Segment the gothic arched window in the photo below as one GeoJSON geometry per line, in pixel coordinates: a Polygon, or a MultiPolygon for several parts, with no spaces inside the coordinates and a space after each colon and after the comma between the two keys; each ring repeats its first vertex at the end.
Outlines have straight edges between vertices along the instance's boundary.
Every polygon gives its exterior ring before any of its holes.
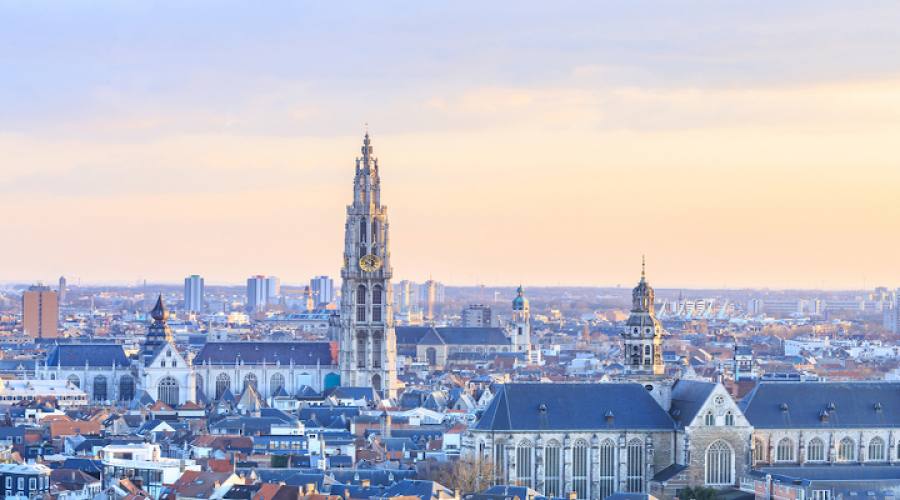
{"type": "Polygon", "coordinates": [[[516,477],[520,486],[533,487],[533,447],[529,441],[523,441],[516,447],[516,477]]]}
{"type": "Polygon", "coordinates": [[[226,391],[230,389],[230,383],[231,385],[230,377],[225,373],[220,373],[216,379],[216,390],[215,399],[219,400],[226,391]]]}
{"type": "Polygon", "coordinates": [[[790,461],[794,461],[794,445],[793,441],[789,438],[785,437],[778,442],[776,453],[776,459],[781,462],[790,461]]]}
{"type": "Polygon", "coordinates": [[[367,365],[367,337],[366,332],[360,330],[357,334],[357,368],[365,368],[367,365]]]}
{"type": "Polygon", "coordinates": [[[377,285],[373,287],[372,294],[372,301],[373,305],[372,312],[372,321],[377,322],[382,321],[382,312],[383,294],[383,290],[381,286],[377,285]]]}
{"type": "Polygon", "coordinates": [[[158,397],[157,399],[170,406],[175,407],[179,402],[179,387],[177,381],[171,377],[165,377],[158,383],[158,397]]]}
{"type": "Polygon", "coordinates": [[[589,473],[590,469],[588,447],[588,443],[582,440],[577,440],[572,448],[573,472],[573,488],[576,493],[577,499],[584,500],[589,498],[589,473]]]}
{"type": "Polygon", "coordinates": [[[598,498],[605,498],[613,494],[616,488],[615,476],[616,468],[616,457],[617,453],[615,444],[611,439],[607,439],[601,443],[599,450],[599,486],[600,490],[598,498]]]}
{"type": "Polygon", "coordinates": [[[372,363],[373,368],[381,368],[382,362],[382,355],[381,355],[383,343],[383,334],[379,331],[373,334],[372,356],[373,360],[372,363]]]}
{"type": "Polygon", "coordinates": [[[276,373],[272,375],[270,382],[270,392],[273,397],[281,388],[285,386],[285,380],[284,376],[280,373],[276,373]]]}
{"type": "Polygon", "coordinates": [[[753,458],[754,462],[764,462],[767,460],[766,453],[766,449],[765,445],[763,441],[755,438],[753,448],[753,458]]]}
{"type": "Polygon", "coordinates": [[[102,375],[97,375],[93,381],[93,399],[96,401],[104,401],[108,399],[107,394],[107,378],[102,375]]]}
{"type": "Polygon", "coordinates": [[[807,461],[825,461],[825,449],[824,442],[820,438],[816,437],[816,438],[811,439],[807,445],[807,461]]]}
{"type": "Polygon", "coordinates": [[[855,443],[850,437],[846,437],[841,440],[839,444],[837,457],[838,461],[843,461],[843,462],[855,460],[856,453],[855,452],[855,443]]]}
{"type": "Polygon", "coordinates": [[[879,437],[875,437],[870,440],[868,447],[868,461],[885,461],[885,444],[884,440],[879,437]]]}
{"type": "Polygon", "coordinates": [[[254,390],[258,390],[258,381],[256,375],[253,373],[248,373],[244,378],[243,383],[244,391],[248,386],[252,386],[254,390]]]}
{"type": "Polygon", "coordinates": [[[503,484],[507,483],[506,456],[505,444],[501,441],[495,441],[494,446],[494,469],[495,483],[499,484],[503,484]]]}
{"type": "Polygon", "coordinates": [[[77,375],[73,374],[68,376],[67,381],[69,383],[76,387],[80,388],[80,379],[77,375]]]}
{"type": "Polygon", "coordinates": [[[644,487],[644,479],[645,463],[643,442],[637,438],[630,441],[627,446],[627,469],[626,488],[628,493],[643,493],[644,487]]]}
{"type": "Polygon", "coordinates": [[[712,411],[708,411],[705,415],[704,421],[706,426],[714,426],[715,424],[715,417],[712,411]]]}
{"type": "Polygon", "coordinates": [[[561,494],[561,449],[560,444],[556,441],[550,441],[546,446],[544,452],[545,474],[545,488],[544,495],[548,497],[559,497],[561,494]]]}
{"type": "Polygon", "coordinates": [[[135,384],[134,380],[132,376],[127,374],[122,376],[119,380],[119,401],[130,401],[134,399],[135,393],[135,384]]]}
{"type": "Polygon", "coordinates": [[[725,425],[728,426],[734,426],[734,415],[731,411],[727,411],[725,415],[725,425]]]}
{"type": "Polygon", "coordinates": [[[717,440],[707,450],[705,467],[706,479],[705,481],[707,485],[728,485],[733,483],[732,474],[732,452],[730,446],[722,440],[717,440]]]}
{"type": "Polygon", "coordinates": [[[360,284],[357,288],[357,295],[356,299],[357,307],[357,321],[363,322],[366,321],[366,309],[365,305],[367,300],[367,290],[365,285],[360,284]]]}

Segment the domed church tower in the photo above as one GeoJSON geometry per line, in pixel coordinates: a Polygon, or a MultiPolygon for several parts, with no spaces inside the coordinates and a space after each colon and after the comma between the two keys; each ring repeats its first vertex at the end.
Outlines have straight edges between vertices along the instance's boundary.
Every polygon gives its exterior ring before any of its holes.
{"type": "Polygon", "coordinates": [[[517,290],[517,295],[512,302],[512,324],[511,341],[514,352],[526,352],[530,351],[531,345],[530,310],[529,301],[524,295],[523,287],[520,285],[517,290]]]}
{"type": "Polygon", "coordinates": [[[632,374],[663,375],[665,371],[662,355],[662,327],[655,315],[654,302],[655,298],[653,289],[646,279],[645,262],[642,257],[642,268],[640,281],[632,293],[632,308],[623,333],[624,347],[624,363],[627,373],[632,374]]]}

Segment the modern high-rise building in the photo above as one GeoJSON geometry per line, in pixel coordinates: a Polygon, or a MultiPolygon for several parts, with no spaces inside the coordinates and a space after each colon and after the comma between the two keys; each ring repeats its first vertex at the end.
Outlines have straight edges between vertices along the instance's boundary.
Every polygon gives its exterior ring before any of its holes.
{"type": "Polygon", "coordinates": [[[266,294],[266,304],[274,304],[277,300],[277,299],[281,294],[281,283],[279,278],[274,276],[269,276],[265,278],[266,294]]]}
{"type": "Polygon", "coordinates": [[[347,209],[344,258],[341,273],[342,278],[340,352],[341,382],[342,386],[370,387],[390,397],[395,396],[397,390],[396,367],[396,338],[393,324],[391,276],[392,272],[388,242],[389,225],[385,206],[381,205],[379,167],[367,132],[362,147],[362,156],[356,159],[353,200],[347,209]]]}
{"type": "Polygon", "coordinates": [[[314,277],[310,281],[310,287],[315,305],[318,308],[322,308],[335,302],[334,280],[328,276],[322,275],[314,277]]]}
{"type": "Polygon", "coordinates": [[[58,322],[59,310],[57,293],[46,286],[40,285],[30,286],[23,294],[23,330],[25,335],[34,338],[42,339],[58,337],[58,322]]]}
{"type": "Polygon", "coordinates": [[[196,313],[204,310],[204,279],[198,275],[192,275],[184,279],[184,311],[196,313]]]}
{"type": "Polygon", "coordinates": [[[462,317],[462,326],[468,328],[475,328],[488,327],[492,326],[492,311],[491,307],[483,304],[470,304],[464,308],[461,315],[462,317]]]}
{"type": "Polygon", "coordinates": [[[900,334],[900,287],[894,291],[893,297],[889,306],[884,309],[883,312],[884,328],[895,334],[900,334]]]}
{"type": "Polygon", "coordinates": [[[261,275],[256,275],[247,279],[246,300],[246,308],[249,313],[253,313],[265,311],[267,303],[267,293],[268,289],[265,276],[261,275]]]}
{"type": "Polygon", "coordinates": [[[440,308],[444,301],[444,286],[442,283],[429,279],[421,286],[420,291],[421,298],[420,303],[422,307],[426,321],[433,321],[440,312],[440,308]]]}
{"type": "Polygon", "coordinates": [[[67,282],[65,276],[60,276],[58,284],[58,298],[59,304],[63,304],[65,302],[67,291],[67,282]]]}

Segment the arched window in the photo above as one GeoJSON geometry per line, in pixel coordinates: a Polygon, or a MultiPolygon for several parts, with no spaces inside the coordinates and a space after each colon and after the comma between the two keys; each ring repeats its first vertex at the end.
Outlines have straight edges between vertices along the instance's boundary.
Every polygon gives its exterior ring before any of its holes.
{"type": "Polygon", "coordinates": [[[732,471],[732,452],[730,446],[722,440],[717,440],[708,447],[706,455],[705,471],[706,483],[708,485],[721,486],[733,484],[732,471]]]}
{"type": "Polygon", "coordinates": [[[179,402],[179,387],[177,381],[171,377],[165,377],[158,383],[158,397],[157,399],[170,406],[175,407],[179,402]]]}
{"type": "Polygon", "coordinates": [[[382,311],[383,291],[381,287],[377,285],[373,287],[372,294],[372,301],[373,305],[372,310],[372,322],[378,322],[382,320],[382,311]]]}
{"type": "Polygon", "coordinates": [[[279,390],[285,386],[285,380],[284,376],[280,373],[276,373],[271,376],[270,382],[270,387],[271,395],[274,396],[279,390]]]}
{"type": "Polygon", "coordinates": [[[364,244],[367,240],[367,224],[365,219],[361,219],[360,221],[359,238],[361,244],[364,244]]]}
{"type": "Polygon", "coordinates": [[[122,376],[119,380],[119,401],[130,401],[134,399],[135,395],[135,384],[134,380],[132,376],[127,374],[122,376]]]}
{"type": "Polygon", "coordinates": [[[254,390],[258,390],[258,381],[256,375],[253,373],[248,373],[244,378],[243,382],[243,386],[246,391],[247,386],[252,386],[254,390]]]}
{"type": "Polygon", "coordinates": [[[776,457],[777,461],[785,462],[786,461],[794,461],[794,445],[793,441],[789,438],[785,437],[778,442],[776,453],[776,457]]]}
{"type": "Polygon", "coordinates": [[[516,447],[516,474],[517,482],[519,486],[533,487],[533,469],[532,460],[533,448],[530,442],[524,440],[516,447]]]}
{"type": "Polygon", "coordinates": [[[754,440],[753,453],[753,458],[754,462],[767,462],[766,450],[766,446],[762,440],[757,439],[754,440]]]}
{"type": "Polygon", "coordinates": [[[626,488],[628,493],[644,493],[644,474],[645,468],[644,447],[641,439],[632,439],[627,446],[627,469],[626,488]]]}
{"type": "Polygon", "coordinates": [[[708,426],[714,426],[715,424],[715,417],[712,411],[708,411],[705,416],[705,425],[708,426]]]}
{"type": "Polygon", "coordinates": [[[383,340],[382,332],[378,331],[373,333],[372,358],[372,364],[373,368],[381,368],[382,362],[382,355],[381,355],[383,340]]]}
{"type": "Polygon", "coordinates": [[[197,396],[197,400],[199,401],[201,400],[200,395],[205,393],[204,378],[199,374],[195,374],[195,393],[197,396]]]}
{"type": "Polygon", "coordinates": [[[825,461],[825,449],[824,442],[818,437],[811,439],[807,445],[807,461],[825,461]]]}
{"type": "Polygon", "coordinates": [[[77,375],[73,374],[68,376],[67,381],[70,385],[71,384],[76,387],[80,388],[80,379],[77,375]]]}
{"type": "Polygon", "coordinates": [[[499,441],[494,443],[494,468],[495,484],[505,484],[507,480],[506,459],[505,444],[499,441]]]}
{"type": "Polygon", "coordinates": [[[372,388],[376,391],[381,391],[382,389],[382,382],[380,374],[376,374],[372,376],[372,382],[371,380],[372,388]]]}
{"type": "Polygon", "coordinates": [[[436,361],[437,353],[436,349],[432,347],[428,347],[426,350],[426,360],[429,366],[434,366],[438,363],[436,361]]]}
{"type": "Polygon", "coordinates": [[[215,399],[219,401],[225,392],[230,389],[231,382],[229,376],[225,373],[220,373],[216,379],[216,390],[215,399]]]}
{"type": "Polygon", "coordinates": [[[561,496],[561,448],[559,442],[550,440],[547,444],[544,451],[545,473],[545,488],[544,495],[548,497],[557,497],[561,496]]]}
{"type": "Polygon", "coordinates": [[[590,467],[589,462],[588,443],[582,440],[577,440],[572,448],[573,488],[576,493],[576,497],[580,500],[584,500],[589,498],[589,473],[590,467]]]}
{"type": "Polygon", "coordinates": [[[885,444],[884,440],[879,437],[875,437],[870,440],[868,447],[868,461],[885,461],[885,444]]]}
{"type": "Polygon", "coordinates": [[[366,332],[360,330],[357,334],[357,368],[365,368],[367,365],[367,337],[366,332]]]}
{"type": "Polygon", "coordinates": [[[613,494],[616,489],[615,473],[616,469],[616,457],[617,453],[615,444],[611,439],[607,439],[601,443],[599,450],[599,465],[598,469],[599,477],[598,483],[600,491],[597,498],[605,498],[613,494]]]}
{"type": "Polygon", "coordinates": [[[843,462],[855,460],[855,443],[850,437],[844,437],[839,443],[837,460],[843,462]]]}
{"type": "Polygon", "coordinates": [[[727,411],[725,414],[725,425],[728,426],[734,426],[734,415],[731,411],[727,411]]]}
{"type": "Polygon", "coordinates": [[[360,322],[366,322],[366,307],[365,307],[367,296],[366,298],[367,290],[364,285],[359,285],[357,289],[357,309],[356,320],[360,322]]]}
{"type": "Polygon", "coordinates": [[[93,384],[93,399],[96,401],[104,401],[108,399],[107,394],[107,378],[102,375],[98,375],[94,377],[93,384]]]}

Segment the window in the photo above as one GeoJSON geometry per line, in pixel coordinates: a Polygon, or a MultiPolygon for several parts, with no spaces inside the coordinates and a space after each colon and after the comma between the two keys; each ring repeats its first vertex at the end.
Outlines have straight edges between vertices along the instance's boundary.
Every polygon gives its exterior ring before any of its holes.
{"type": "Polygon", "coordinates": [[[283,375],[279,373],[272,374],[270,381],[270,387],[271,395],[274,396],[281,388],[285,386],[285,379],[283,375]]]}
{"type": "Polygon", "coordinates": [[[12,476],[7,476],[5,482],[6,483],[5,485],[7,489],[11,489],[12,487],[12,476]]]}
{"type": "Polygon", "coordinates": [[[840,441],[838,449],[838,454],[837,459],[842,462],[851,461],[855,460],[855,444],[853,440],[849,437],[845,437],[840,441]]]}
{"type": "Polygon", "coordinates": [[[29,490],[33,492],[36,490],[37,486],[36,482],[36,478],[29,478],[29,490]]]}
{"type": "Polygon", "coordinates": [[[21,491],[24,490],[24,478],[20,477],[17,480],[17,489],[21,491]]]}
{"type": "Polygon", "coordinates": [[[367,365],[367,340],[366,333],[362,331],[357,333],[357,368],[365,368],[367,365]]]}
{"type": "Polygon", "coordinates": [[[506,473],[505,450],[505,446],[501,441],[494,444],[494,456],[495,478],[495,483],[500,484],[506,483],[506,473]]]}
{"type": "Polygon", "coordinates": [[[605,498],[611,495],[615,492],[616,488],[615,474],[616,470],[616,455],[617,453],[615,444],[612,440],[608,439],[601,443],[599,450],[599,465],[598,470],[599,474],[598,483],[600,490],[598,497],[605,498]]]}
{"type": "Polygon", "coordinates": [[[589,498],[589,473],[588,444],[582,440],[578,440],[574,445],[572,449],[573,467],[573,488],[576,493],[576,497],[580,500],[589,498]]]}
{"type": "Polygon", "coordinates": [[[705,418],[705,425],[708,426],[714,426],[715,424],[715,417],[712,411],[710,411],[706,413],[705,418]]]}
{"type": "Polygon", "coordinates": [[[228,389],[230,389],[230,377],[225,373],[220,373],[216,379],[216,394],[215,399],[219,400],[228,389]]]}
{"type": "Polygon", "coordinates": [[[533,449],[531,443],[527,441],[524,441],[518,445],[516,451],[516,471],[517,485],[522,486],[533,487],[533,480],[532,453],[533,449]]]}
{"type": "Polygon", "coordinates": [[[643,493],[644,487],[644,471],[645,467],[644,460],[644,446],[640,439],[634,439],[627,444],[627,469],[626,488],[628,493],[643,493]]]}
{"type": "Polygon", "coordinates": [[[812,490],[811,493],[810,500],[831,500],[831,490],[812,490]]]}
{"type": "Polygon", "coordinates": [[[545,448],[545,488],[544,495],[548,497],[557,497],[561,496],[561,449],[559,443],[555,441],[550,441],[545,448]]]}
{"type": "Polygon", "coordinates": [[[80,388],[80,380],[78,376],[73,374],[68,376],[67,381],[69,383],[78,388],[80,388]]]}
{"type": "Polygon", "coordinates": [[[706,485],[729,485],[733,483],[732,474],[732,454],[731,449],[728,444],[721,440],[716,441],[707,449],[705,466],[706,466],[706,485]]]}
{"type": "Polygon", "coordinates": [[[103,401],[107,400],[107,380],[105,376],[101,375],[97,375],[94,379],[93,384],[93,399],[96,401],[103,401]]]}
{"type": "Polygon", "coordinates": [[[373,368],[381,368],[382,362],[382,356],[381,354],[383,341],[381,332],[375,332],[373,335],[372,358],[372,362],[373,368]]]}
{"type": "Polygon", "coordinates": [[[776,453],[776,457],[777,461],[794,461],[794,444],[792,440],[786,437],[778,442],[776,453]]]}
{"type": "Polygon", "coordinates": [[[160,381],[158,385],[158,400],[159,400],[170,406],[176,406],[179,402],[179,387],[177,381],[171,377],[166,377],[160,381]]]}
{"type": "Polygon", "coordinates": [[[869,441],[868,452],[868,461],[885,461],[885,442],[880,437],[876,437],[869,441]]]}
{"type": "Polygon", "coordinates": [[[727,411],[725,415],[725,425],[728,426],[734,426],[734,415],[731,411],[727,411]]]}
{"type": "Polygon", "coordinates": [[[817,438],[812,438],[809,442],[807,446],[807,461],[825,461],[824,443],[821,439],[817,438]]]}

